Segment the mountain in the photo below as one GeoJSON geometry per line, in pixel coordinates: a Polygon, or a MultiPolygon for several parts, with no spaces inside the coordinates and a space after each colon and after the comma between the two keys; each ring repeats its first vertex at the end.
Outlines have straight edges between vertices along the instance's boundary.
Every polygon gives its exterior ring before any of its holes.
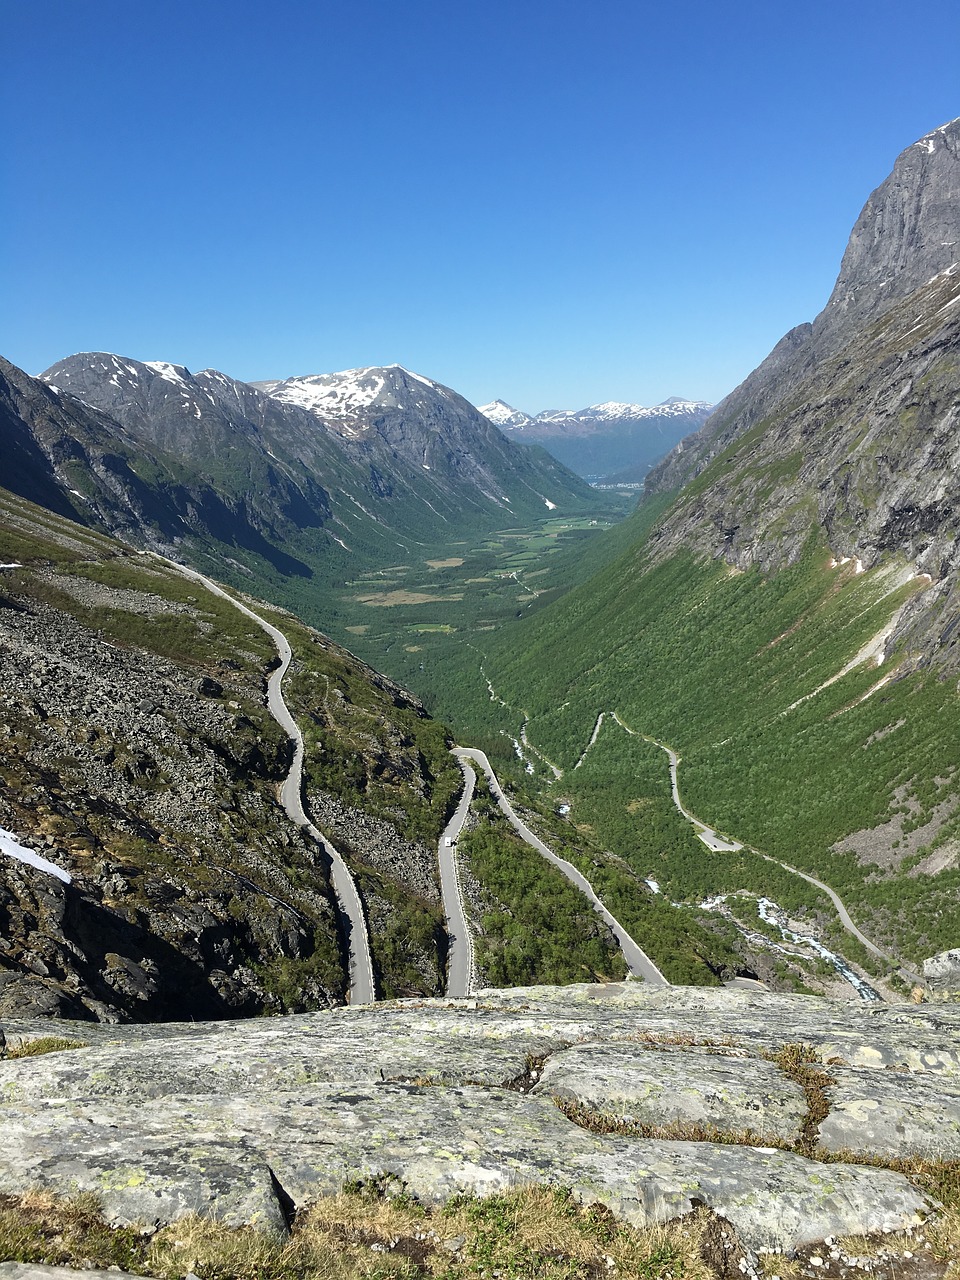
{"type": "MultiPolygon", "coordinates": [[[[257,623],[158,556],[148,555],[0,489],[0,955],[0,1016],[60,1016],[111,1022],[244,1016],[341,1004],[348,984],[346,946],[330,884],[330,861],[324,849],[287,818],[276,797],[292,761],[292,744],[266,707],[266,678],[278,661],[274,643],[257,623]]],[[[274,610],[268,614],[293,646],[294,666],[284,681],[284,698],[306,737],[305,795],[314,819],[351,866],[362,897],[379,994],[442,991],[447,943],[436,872],[436,843],[462,779],[442,726],[430,719],[416,699],[295,618],[274,610]]]]}
{"type": "Polygon", "coordinates": [[[606,479],[623,470],[642,475],[683,437],[702,424],[712,408],[709,404],[671,397],[660,405],[651,408],[617,402],[606,402],[578,410],[545,410],[532,417],[497,399],[478,410],[512,439],[524,444],[539,444],[570,469],[591,480],[606,479]]]}
{"type": "Polygon", "coordinates": [[[897,635],[909,629],[916,662],[956,662],[960,655],[946,653],[960,608],[955,589],[960,562],[955,555],[958,511],[952,478],[957,469],[956,425],[960,401],[960,119],[934,131],[901,153],[890,176],[869,198],[851,234],[835,289],[817,319],[788,333],[762,365],[716,409],[705,429],[684,443],[649,476],[650,491],[675,489],[683,480],[695,481],[657,535],[661,553],[679,545],[696,546],[739,567],[788,565],[798,558],[808,528],[818,526],[838,558],[848,557],[872,568],[897,553],[932,578],[933,588],[899,620],[897,635]]]}
{"type": "MultiPolygon", "coordinates": [[[[870,957],[831,923],[835,908],[800,872],[830,884],[874,943],[915,966],[933,951],[954,945],[960,926],[960,714],[956,680],[960,659],[960,558],[956,549],[960,503],[960,121],[953,121],[906,149],[856,221],[835,288],[820,317],[791,331],[757,370],[651,473],[647,498],[632,520],[633,544],[583,586],[499,632],[486,647],[484,674],[505,704],[525,710],[527,739],[560,770],[571,814],[677,900],[719,900],[745,925],[737,893],[773,898],[867,965],[870,957]],[[689,824],[674,808],[663,753],[655,743],[670,744],[681,758],[679,778],[685,808],[728,837],[729,851],[706,859],[689,824]]],[[[477,681],[476,715],[489,714],[477,681]]]]}
{"type": "Polygon", "coordinates": [[[87,353],[59,361],[38,381],[7,363],[0,364],[0,427],[8,444],[7,484],[15,491],[137,545],[170,554],[330,625],[330,590],[411,557],[420,562],[448,556],[451,539],[478,544],[496,528],[533,524],[554,513],[559,517],[597,514],[596,492],[542,450],[518,449],[457,393],[396,366],[286,381],[267,392],[209,369],[194,375],[181,365],[142,362],[105,353],[87,353]]]}
{"type": "Polygon", "coordinates": [[[651,488],[671,488],[703,468],[708,458],[778,404],[782,404],[815,373],[818,360],[830,357],[939,275],[960,260],[960,245],[956,209],[960,194],[960,120],[955,119],[903,150],[889,176],[869,197],[851,233],[836,284],[824,309],[812,323],[802,323],[785,335],[758,369],[716,407],[707,429],[690,438],[651,475],[651,488]]]}
{"type": "Polygon", "coordinates": [[[512,514],[542,513],[549,504],[577,506],[586,488],[549,458],[516,451],[457,393],[396,366],[293,379],[256,388],[209,369],[194,375],[181,366],[136,361],[104,353],[84,353],[60,361],[41,375],[44,382],[105,412],[146,447],[163,449],[216,485],[233,507],[248,513],[270,541],[286,540],[293,529],[313,528],[325,532],[318,545],[394,542],[397,535],[425,541],[446,536],[452,521],[498,522],[512,514]]]}
{"type": "Polygon", "coordinates": [[[497,399],[487,404],[477,407],[479,412],[501,429],[522,431],[526,426],[536,423],[536,419],[514,408],[502,400],[497,399]]]}

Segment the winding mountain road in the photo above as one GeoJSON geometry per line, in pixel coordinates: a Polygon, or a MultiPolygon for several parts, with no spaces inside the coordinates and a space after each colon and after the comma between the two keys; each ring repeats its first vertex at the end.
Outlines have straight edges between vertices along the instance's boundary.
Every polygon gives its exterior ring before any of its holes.
{"type": "Polygon", "coordinates": [[[616,936],[631,974],[642,978],[651,985],[664,986],[670,985],[663,974],[601,901],[587,879],[570,863],[557,855],[527,827],[512,808],[484,752],[469,747],[453,747],[453,753],[462,763],[467,760],[475,762],[486,776],[493,797],[508,820],[520,836],[547,860],[557,867],[565,877],[589,899],[594,908],[616,936]]]}
{"type": "Polygon", "coordinates": [[[713,851],[736,851],[744,847],[741,843],[724,839],[713,829],[686,808],[681,800],[678,782],[678,766],[681,758],[673,748],[648,735],[639,734],[625,723],[616,711],[610,713],[618,726],[631,736],[637,736],[663,750],[668,756],[673,800],[676,808],[684,818],[694,826],[697,837],[713,851]]]}
{"type": "MultiPolygon", "coordinates": [[[[744,848],[806,881],[826,894],[832,903],[843,926],[850,933],[870,952],[885,963],[902,970],[915,982],[922,983],[922,979],[894,957],[885,952],[869,939],[854,923],[841,899],[829,885],[789,864],[759,850],[736,841],[726,840],[685,807],[680,796],[678,781],[678,766],[681,758],[672,747],[646,735],[638,735],[665,752],[669,758],[672,793],[675,806],[682,816],[694,826],[697,836],[713,851],[736,851],[744,848]]],[[[621,728],[629,734],[636,736],[636,732],[624,723],[615,711],[613,717],[621,728]]]]}
{"type": "Polygon", "coordinates": [[[476,784],[476,775],[465,759],[458,755],[457,758],[464,775],[464,789],[456,811],[450,820],[440,839],[438,853],[442,898],[447,922],[448,946],[447,997],[462,997],[470,994],[474,976],[474,960],[473,943],[463,904],[462,892],[456,859],[456,843],[466,819],[476,784]]]}
{"type": "Polygon", "coordinates": [[[156,556],[183,576],[201,585],[233,606],[261,627],[274,641],[281,663],[268,677],[267,704],[271,715],[287,734],[294,746],[294,758],[280,792],[280,801],[288,817],[323,847],[331,862],[331,879],[346,929],[349,954],[349,995],[351,1004],[372,1003],[376,998],[368,934],[362,906],[354,880],[340,854],[306,814],[302,803],[304,743],[301,731],[283,699],[281,685],[292,658],[291,646],[281,631],[203,574],[161,556],[156,556]]]}

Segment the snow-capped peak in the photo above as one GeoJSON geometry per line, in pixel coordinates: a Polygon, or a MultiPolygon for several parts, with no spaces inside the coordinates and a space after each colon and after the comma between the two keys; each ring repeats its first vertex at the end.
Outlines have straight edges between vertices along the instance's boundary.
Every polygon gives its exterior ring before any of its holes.
{"type": "Polygon", "coordinates": [[[162,361],[145,361],[145,365],[166,380],[175,383],[183,383],[191,377],[189,370],[184,366],[162,361]]]}
{"type": "Polygon", "coordinates": [[[489,403],[478,407],[478,411],[497,426],[519,429],[532,420],[530,416],[514,408],[502,400],[497,399],[489,403]]]}
{"type": "Polygon", "coordinates": [[[533,417],[515,409],[504,401],[498,399],[478,407],[479,411],[498,427],[508,431],[521,431],[527,428],[590,427],[600,424],[688,417],[702,419],[705,410],[711,407],[707,402],[691,401],[681,397],[671,397],[657,406],[649,407],[623,402],[611,401],[594,404],[578,410],[545,409],[533,417]]]}
{"type": "Polygon", "coordinates": [[[398,364],[375,366],[314,375],[297,376],[278,381],[257,383],[258,388],[277,400],[297,406],[327,420],[352,419],[375,404],[387,408],[409,405],[414,388],[410,387],[411,382],[422,385],[435,395],[450,396],[449,392],[439,384],[398,364]]]}
{"type": "Polygon", "coordinates": [[[658,405],[649,407],[630,403],[612,401],[591,405],[577,411],[550,411],[537,416],[541,419],[552,421],[576,420],[602,422],[686,416],[709,407],[705,402],[693,402],[674,396],[658,405]]]}
{"type": "Polygon", "coordinates": [[[387,366],[387,370],[396,370],[422,384],[436,390],[442,390],[439,384],[397,363],[387,366]]]}

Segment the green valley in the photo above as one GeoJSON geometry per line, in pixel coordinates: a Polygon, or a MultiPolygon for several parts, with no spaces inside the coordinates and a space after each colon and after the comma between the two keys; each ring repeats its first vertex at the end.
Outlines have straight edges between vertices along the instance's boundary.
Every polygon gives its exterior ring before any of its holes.
{"type": "Polygon", "coordinates": [[[826,880],[842,895],[865,931],[915,961],[955,939],[960,923],[960,872],[952,869],[960,820],[960,745],[955,730],[959,702],[955,682],[929,670],[911,670],[902,647],[878,668],[874,656],[853,661],[928,584],[896,562],[866,573],[832,563],[829,549],[812,536],[799,563],[776,573],[740,572],[681,553],[656,566],[642,564],[643,550],[633,549],[555,606],[486,637],[483,676],[476,655],[464,664],[459,681],[448,681],[444,711],[488,736],[500,726],[517,737],[527,716],[529,784],[572,807],[570,818],[677,899],[691,901],[740,888],[771,896],[790,910],[832,914],[809,885],[752,853],[709,853],[672,807],[666,758],[657,747],[625,732],[611,716],[615,711],[634,732],[671,743],[682,756],[681,781],[685,804],[720,831],[826,880]],[[592,748],[584,754],[601,710],[608,714],[592,748]],[[538,753],[563,771],[558,781],[538,753]],[[502,702],[490,701],[487,678],[502,702]]]}

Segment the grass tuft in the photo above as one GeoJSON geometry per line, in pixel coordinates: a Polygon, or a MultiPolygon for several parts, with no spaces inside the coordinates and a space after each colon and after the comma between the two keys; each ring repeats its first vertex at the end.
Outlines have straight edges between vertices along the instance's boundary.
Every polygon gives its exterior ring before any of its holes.
{"type": "Polygon", "coordinates": [[[776,1051],[762,1055],[777,1066],[803,1089],[807,1105],[807,1112],[796,1149],[800,1154],[811,1155],[816,1151],[819,1139],[819,1127],[829,1113],[830,1105],[827,1088],[836,1082],[824,1068],[817,1052],[808,1046],[797,1043],[788,1043],[776,1051]]]}
{"type": "Polygon", "coordinates": [[[553,1101],[562,1114],[580,1127],[599,1134],[669,1141],[701,1142],[728,1145],[778,1147],[789,1150],[795,1149],[783,1140],[750,1130],[725,1130],[713,1125],[691,1121],[679,1120],[661,1124],[649,1124],[606,1112],[598,1111],[570,1099],[554,1096],[553,1101]]]}
{"type": "Polygon", "coordinates": [[[466,1280],[485,1275],[508,1280],[597,1280],[610,1274],[626,1280],[709,1280],[712,1274],[702,1254],[708,1215],[699,1212],[681,1220],[641,1231],[619,1222],[603,1204],[582,1205],[568,1189],[538,1186],[517,1189],[483,1199],[462,1194],[441,1207],[420,1204],[396,1179],[386,1176],[355,1183],[338,1194],[324,1197],[297,1217],[288,1237],[247,1228],[232,1228],[193,1215],[159,1230],[108,1226],[94,1197],[60,1200],[45,1191],[0,1198],[0,1256],[15,1261],[104,1268],[112,1266],[165,1280],[177,1280],[191,1272],[203,1280],[426,1280],[466,1280]]]}
{"type": "Polygon", "coordinates": [[[50,1053],[79,1049],[87,1047],[84,1043],[66,1038],[54,1036],[48,1036],[25,1042],[14,1048],[7,1050],[4,1056],[8,1059],[19,1059],[38,1056],[50,1053]]]}

